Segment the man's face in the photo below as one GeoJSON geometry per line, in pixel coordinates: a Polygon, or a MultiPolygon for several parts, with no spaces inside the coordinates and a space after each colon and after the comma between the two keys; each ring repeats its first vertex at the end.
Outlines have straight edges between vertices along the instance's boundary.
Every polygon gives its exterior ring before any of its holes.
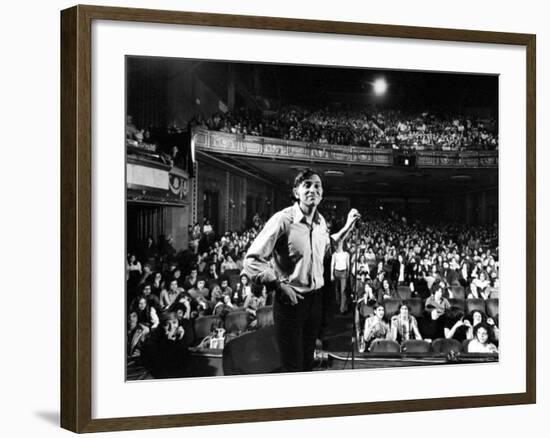
{"type": "Polygon", "coordinates": [[[323,191],[321,179],[318,175],[314,174],[300,183],[299,186],[294,188],[294,195],[296,199],[297,199],[301,206],[312,208],[318,206],[322,199],[323,191]]]}
{"type": "Polygon", "coordinates": [[[145,296],[149,296],[151,293],[151,287],[148,285],[143,288],[143,293],[145,296]]]}
{"type": "Polygon", "coordinates": [[[203,289],[205,285],[205,284],[204,280],[199,280],[197,283],[198,290],[199,289],[203,289]]]}
{"type": "Polygon", "coordinates": [[[170,283],[170,290],[173,291],[177,291],[178,285],[177,280],[176,282],[175,280],[170,283]]]}

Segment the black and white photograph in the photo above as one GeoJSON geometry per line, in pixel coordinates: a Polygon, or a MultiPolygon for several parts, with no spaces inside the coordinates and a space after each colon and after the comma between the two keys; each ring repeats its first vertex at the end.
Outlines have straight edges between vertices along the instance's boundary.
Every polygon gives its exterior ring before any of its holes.
{"type": "Polygon", "coordinates": [[[499,76],[492,74],[243,62],[137,56],[125,57],[126,96],[125,133],[126,166],[126,292],[124,297],[126,310],[126,380],[138,380],[275,373],[326,372],[375,368],[454,365],[463,366],[499,361],[499,290],[499,76]]]}

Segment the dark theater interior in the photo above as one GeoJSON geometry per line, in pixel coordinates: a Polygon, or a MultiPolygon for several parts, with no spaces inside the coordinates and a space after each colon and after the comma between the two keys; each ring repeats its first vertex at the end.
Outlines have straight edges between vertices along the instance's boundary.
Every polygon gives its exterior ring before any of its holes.
{"type": "Polygon", "coordinates": [[[250,245],[275,213],[293,204],[292,191],[295,175],[310,168],[322,179],[323,199],[318,208],[330,232],[341,228],[350,209],[357,209],[362,216],[344,244],[347,260],[345,279],[333,281],[333,253],[325,256],[323,296],[323,324],[316,343],[314,372],[359,368],[463,364],[499,361],[498,156],[498,75],[390,70],[370,68],[290,65],[128,56],[126,60],[126,227],[127,379],[180,378],[280,372],[279,348],[274,339],[273,306],[275,292],[243,275],[243,262],[250,245]]]}

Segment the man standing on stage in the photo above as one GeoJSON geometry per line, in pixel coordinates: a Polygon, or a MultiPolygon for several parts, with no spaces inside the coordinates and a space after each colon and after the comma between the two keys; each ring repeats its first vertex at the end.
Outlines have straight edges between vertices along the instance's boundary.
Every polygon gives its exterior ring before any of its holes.
{"type": "Polygon", "coordinates": [[[317,210],[324,194],[321,179],[318,173],[310,169],[305,169],[296,176],[293,189],[293,195],[296,201],[293,205],[274,214],[265,225],[247,252],[244,263],[244,272],[255,282],[266,285],[270,289],[275,290],[274,309],[275,331],[284,371],[308,371],[312,369],[315,343],[319,333],[322,317],[322,298],[321,289],[324,285],[323,264],[325,255],[347,236],[360,216],[356,209],[351,209],[344,227],[337,233],[329,235],[325,220],[317,210]]]}

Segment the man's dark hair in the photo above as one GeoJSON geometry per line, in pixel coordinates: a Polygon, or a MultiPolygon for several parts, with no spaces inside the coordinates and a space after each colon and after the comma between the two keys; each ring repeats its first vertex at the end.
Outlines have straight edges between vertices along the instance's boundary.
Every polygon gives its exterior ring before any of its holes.
{"type": "Polygon", "coordinates": [[[321,175],[316,171],[310,168],[305,168],[298,173],[295,178],[293,188],[297,188],[303,181],[308,179],[315,175],[319,176],[321,179],[321,175]]]}

